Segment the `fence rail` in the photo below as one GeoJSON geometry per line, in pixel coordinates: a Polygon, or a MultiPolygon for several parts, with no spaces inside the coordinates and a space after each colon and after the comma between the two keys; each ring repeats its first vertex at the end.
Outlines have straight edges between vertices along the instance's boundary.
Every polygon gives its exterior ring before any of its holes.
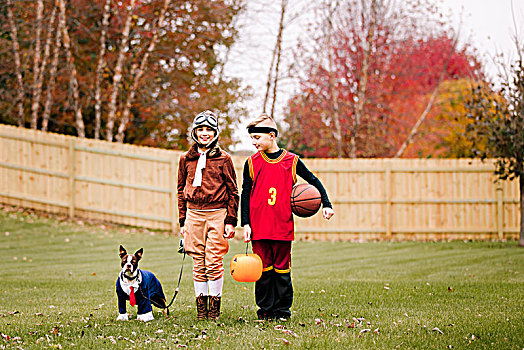
{"type": "MultiPolygon", "coordinates": [[[[318,175],[328,191],[336,213],[332,220],[324,221],[319,214],[310,219],[295,219],[297,237],[307,239],[394,239],[503,238],[515,237],[518,232],[519,206],[517,182],[494,182],[492,164],[469,159],[303,159],[308,168],[318,175]]],[[[0,124],[0,202],[77,217],[166,230],[177,230],[176,176],[181,152],[78,138],[7,126],[0,124]]],[[[245,158],[233,156],[239,185],[245,158]]]]}

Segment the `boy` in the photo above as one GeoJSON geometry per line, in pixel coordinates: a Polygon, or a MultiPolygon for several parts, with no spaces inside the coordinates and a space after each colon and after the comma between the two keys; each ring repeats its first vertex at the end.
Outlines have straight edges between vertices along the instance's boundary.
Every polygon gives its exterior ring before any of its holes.
{"type": "Polygon", "coordinates": [[[261,257],[263,264],[263,272],[261,278],[255,283],[255,298],[259,309],[257,313],[259,319],[288,319],[291,315],[290,309],[293,299],[293,290],[290,272],[291,260],[291,243],[294,239],[294,227],[290,201],[291,191],[298,175],[318,189],[320,193],[323,206],[323,215],[324,219],[330,219],[334,212],[326,192],[322,184],[307,168],[298,156],[278,147],[276,140],[278,135],[276,124],[272,118],[263,114],[248,125],[248,131],[252,140],[252,144],[257,148],[258,152],[247,159],[244,167],[241,200],[241,224],[244,228],[243,237],[245,242],[252,241],[252,251],[261,257]]]}
{"type": "Polygon", "coordinates": [[[193,275],[197,309],[197,320],[210,319],[219,320],[224,270],[222,258],[229,250],[228,239],[233,238],[235,234],[239,198],[234,167],[230,155],[218,147],[219,129],[217,117],[213,112],[206,110],[195,117],[192,127],[191,136],[194,142],[190,149],[180,157],[178,173],[178,203],[180,232],[184,238],[184,244],[186,253],[193,258],[193,275]]]}

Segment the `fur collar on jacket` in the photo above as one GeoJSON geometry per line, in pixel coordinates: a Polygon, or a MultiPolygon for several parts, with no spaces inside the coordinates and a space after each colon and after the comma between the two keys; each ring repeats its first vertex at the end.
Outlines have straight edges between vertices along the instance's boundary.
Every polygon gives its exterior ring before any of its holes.
{"type": "MultiPolygon", "coordinates": [[[[187,153],[186,158],[189,160],[193,160],[198,159],[200,155],[199,154],[197,145],[195,142],[190,148],[187,153]]],[[[221,155],[221,150],[219,146],[215,146],[207,153],[207,157],[210,158],[215,158],[221,155]]]]}

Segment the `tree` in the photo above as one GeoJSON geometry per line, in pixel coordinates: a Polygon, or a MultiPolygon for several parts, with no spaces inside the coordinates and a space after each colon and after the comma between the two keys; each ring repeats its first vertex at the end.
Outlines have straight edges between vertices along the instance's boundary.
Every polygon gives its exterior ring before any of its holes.
{"type": "MultiPolygon", "coordinates": [[[[472,91],[474,86],[484,89],[484,94],[491,94],[493,99],[500,100],[500,96],[492,92],[489,88],[488,84],[480,81],[475,81],[468,79],[460,79],[456,80],[447,80],[439,84],[438,91],[435,101],[434,108],[434,112],[431,119],[427,120],[425,124],[420,131],[420,137],[426,139],[424,143],[411,144],[410,153],[420,154],[433,157],[456,158],[461,158],[474,157],[473,146],[472,142],[467,138],[466,133],[469,126],[472,122],[466,115],[465,108],[466,101],[470,100],[472,96],[472,91]]],[[[479,150],[485,150],[486,146],[486,138],[478,139],[476,143],[479,150]]]]}
{"type": "Polygon", "coordinates": [[[233,44],[237,36],[234,19],[243,11],[243,0],[194,1],[184,0],[40,0],[33,2],[10,1],[0,6],[0,122],[35,127],[61,133],[163,147],[188,147],[187,132],[195,113],[205,109],[213,109],[223,117],[223,139],[226,146],[232,143],[232,128],[245,111],[235,110],[237,101],[245,96],[238,80],[225,77],[221,74],[224,61],[222,54],[233,44]]]}
{"type": "MultiPolygon", "coordinates": [[[[392,157],[405,141],[424,110],[440,82],[462,78],[482,79],[481,66],[467,44],[460,48],[456,47],[455,35],[439,17],[440,13],[427,2],[416,1],[392,2],[378,0],[362,1],[351,0],[343,5],[318,25],[322,28],[334,27],[331,37],[324,34],[314,37],[312,48],[309,52],[307,44],[297,48],[297,61],[304,61],[305,72],[301,72],[299,92],[289,101],[287,120],[289,125],[298,126],[285,135],[290,145],[296,145],[296,150],[312,149],[303,155],[323,157],[392,157]],[[335,149],[338,144],[336,136],[340,131],[342,142],[342,152],[335,149]]],[[[412,144],[422,142],[419,133],[415,133],[412,144]]],[[[433,118],[434,110],[430,107],[427,118],[433,118]]],[[[314,26],[313,33],[323,33],[314,26]]],[[[412,156],[409,146],[405,155],[412,156]]]]}
{"type": "Polygon", "coordinates": [[[495,167],[496,165],[495,175],[500,180],[518,180],[520,195],[520,224],[519,245],[524,247],[524,61],[522,54],[524,47],[518,47],[521,51],[520,57],[510,69],[509,79],[504,82],[497,95],[488,93],[481,86],[477,86],[472,92],[471,98],[466,102],[466,112],[472,123],[468,128],[467,134],[473,145],[474,152],[483,159],[496,158],[495,167]],[[479,140],[487,140],[486,148],[479,147],[479,140]]]}

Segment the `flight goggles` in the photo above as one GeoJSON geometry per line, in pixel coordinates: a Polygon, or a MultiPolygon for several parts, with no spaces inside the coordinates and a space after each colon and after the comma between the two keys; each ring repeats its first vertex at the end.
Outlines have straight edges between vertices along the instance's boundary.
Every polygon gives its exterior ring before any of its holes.
{"type": "Polygon", "coordinates": [[[218,128],[218,123],[217,118],[212,112],[208,111],[204,111],[196,116],[193,123],[195,128],[201,126],[207,125],[212,127],[213,128],[218,128]]]}

